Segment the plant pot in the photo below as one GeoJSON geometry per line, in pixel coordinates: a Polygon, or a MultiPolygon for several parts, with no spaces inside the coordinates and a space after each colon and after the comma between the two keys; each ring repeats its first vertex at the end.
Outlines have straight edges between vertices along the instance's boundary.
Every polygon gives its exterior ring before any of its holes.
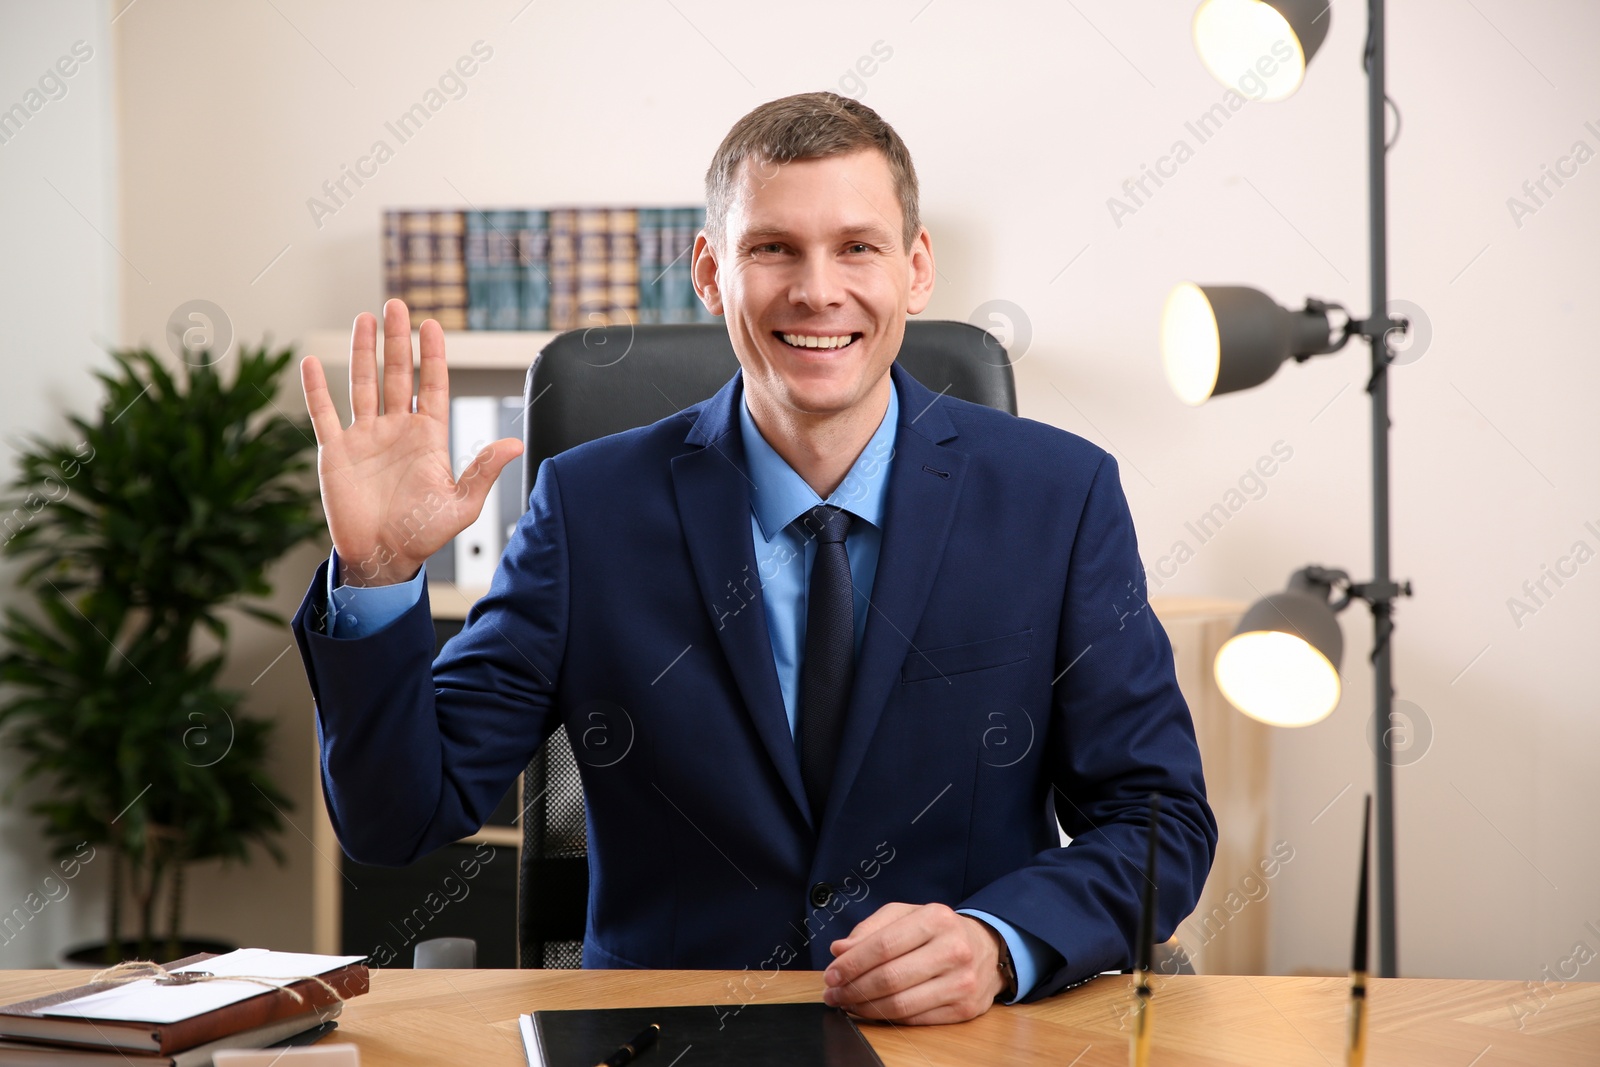
{"type": "MultiPolygon", "coordinates": [[[[106,962],[106,942],[98,941],[67,949],[58,954],[55,965],[60,969],[100,970],[111,965],[106,962]]],[[[222,954],[233,951],[239,946],[213,940],[187,937],[180,939],[179,959],[200,953],[222,954]]],[[[121,943],[121,951],[118,958],[125,961],[140,959],[138,939],[124,939],[121,943]]],[[[165,964],[165,938],[157,938],[151,953],[157,961],[165,964]]]]}

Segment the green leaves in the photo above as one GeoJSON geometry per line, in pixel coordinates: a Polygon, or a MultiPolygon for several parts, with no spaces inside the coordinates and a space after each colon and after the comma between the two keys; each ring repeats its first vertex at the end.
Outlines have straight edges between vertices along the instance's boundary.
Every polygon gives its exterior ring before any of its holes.
{"type": "Polygon", "coordinates": [[[37,444],[20,460],[20,475],[13,483],[17,504],[37,512],[7,548],[30,560],[25,580],[48,568],[63,566],[66,592],[94,582],[127,592],[131,604],[156,611],[159,624],[181,630],[202,622],[216,629],[219,609],[238,595],[263,595],[265,566],[318,529],[309,479],[313,441],[308,425],[286,419],[274,406],[277,379],[292,357],[292,349],[271,354],[265,348],[243,351],[233,383],[225,383],[214,366],[185,367],[184,380],[176,379],[149,350],[113,353],[120,374],[99,373],[108,393],[96,424],[74,419],[79,441],[37,444]]]}
{"type": "Polygon", "coordinates": [[[265,571],[280,556],[318,531],[311,430],[280,412],[273,399],[293,349],[273,351],[243,348],[230,382],[213,365],[170,368],[150,350],[113,352],[114,369],[96,373],[106,392],[94,419],[72,418],[66,439],[27,441],[0,509],[0,549],[24,562],[18,586],[33,598],[30,611],[7,606],[0,628],[0,728],[28,760],[21,780],[48,779],[55,789],[33,807],[63,854],[85,840],[120,850],[144,876],[143,896],[172,865],[207,858],[246,860],[252,841],[281,857],[273,838],[290,803],[264,772],[272,724],[238,714],[242,694],[216,685],[226,651],[228,608],[280,623],[266,608],[240,601],[270,593],[265,571]],[[197,627],[221,638],[223,649],[198,661],[193,650],[197,627]]]}

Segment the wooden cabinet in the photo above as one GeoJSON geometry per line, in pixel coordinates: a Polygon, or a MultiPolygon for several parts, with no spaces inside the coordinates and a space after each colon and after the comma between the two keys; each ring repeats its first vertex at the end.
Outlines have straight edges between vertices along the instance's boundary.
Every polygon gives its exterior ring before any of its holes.
{"type": "Polygon", "coordinates": [[[1172,642],[1177,679],[1190,708],[1201,753],[1209,800],[1219,824],[1219,840],[1213,867],[1197,907],[1175,934],[1199,974],[1267,974],[1272,880],[1284,861],[1283,848],[1270,839],[1271,760],[1270,755],[1271,727],[1243,715],[1228,702],[1216,685],[1211,667],[1218,649],[1231,635],[1246,605],[1236,601],[1196,598],[1153,598],[1151,604],[1172,642]]]}

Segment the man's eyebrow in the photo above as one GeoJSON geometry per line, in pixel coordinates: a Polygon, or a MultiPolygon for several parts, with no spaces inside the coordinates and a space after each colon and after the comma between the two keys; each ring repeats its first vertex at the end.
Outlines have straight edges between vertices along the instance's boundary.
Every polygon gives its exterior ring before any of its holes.
{"type": "MultiPolygon", "coordinates": [[[[834,232],[837,238],[852,237],[869,237],[880,243],[888,243],[894,240],[892,232],[879,221],[859,221],[840,227],[834,232]]],[[[754,244],[778,240],[793,240],[792,232],[781,227],[771,226],[761,226],[744,231],[743,242],[747,244],[754,244]]]]}

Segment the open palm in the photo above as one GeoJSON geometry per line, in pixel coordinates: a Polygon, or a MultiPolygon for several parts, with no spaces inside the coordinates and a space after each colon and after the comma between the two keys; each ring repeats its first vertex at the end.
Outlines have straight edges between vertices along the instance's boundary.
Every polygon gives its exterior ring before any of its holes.
{"type": "Polygon", "coordinates": [[[318,467],[322,499],[333,543],[341,562],[340,580],[349,585],[385,585],[414,578],[424,561],[474,521],[482,509],[488,491],[501,469],[522,452],[521,442],[509,437],[488,444],[458,478],[453,476],[449,440],[449,388],[442,330],[434,319],[420,326],[420,383],[413,412],[411,333],[408,307],[398,299],[384,305],[384,354],[380,413],[375,317],[365,312],[356,317],[352,335],[350,365],[351,425],[343,426],[331,398],[319,359],[308,355],[301,363],[302,383],[319,448],[318,467]]]}

